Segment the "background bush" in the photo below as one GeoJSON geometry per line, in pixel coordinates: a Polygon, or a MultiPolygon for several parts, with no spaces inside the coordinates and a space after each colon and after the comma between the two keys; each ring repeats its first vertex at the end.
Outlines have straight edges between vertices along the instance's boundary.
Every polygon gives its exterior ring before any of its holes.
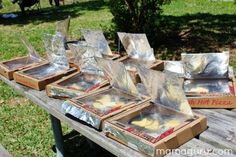
{"type": "Polygon", "coordinates": [[[162,5],[167,3],[171,1],[169,0],[110,0],[110,8],[111,12],[114,16],[113,21],[116,25],[117,32],[118,31],[122,31],[134,33],[146,33],[150,42],[152,46],[154,46],[155,40],[158,38],[158,34],[160,33],[159,27],[160,21],[160,15],[162,10],[161,7],[162,5]]]}

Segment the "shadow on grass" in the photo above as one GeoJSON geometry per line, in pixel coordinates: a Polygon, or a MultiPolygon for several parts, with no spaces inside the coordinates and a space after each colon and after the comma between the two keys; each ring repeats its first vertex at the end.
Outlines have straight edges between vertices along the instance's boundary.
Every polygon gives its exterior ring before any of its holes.
{"type": "Polygon", "coordinates": [[[161,33],[156,42],[152,44],[156,49],[158,53],[162,52],[160,55],[161,58],[166,59],[180,59],[180,53],[185,52],[199,53],[200,52],[212,52],[221,51],[225,48],[230,50],[236,53],[236,15],[230,15],[226,14],[218,15],[214,15],[207,13],[199,13],[197,14],[189,14],[182,16],[162,16],[160,27],[161,33]]]}
{"type": "Polygon", "coordinates": [[[94,1],[79,2],[67,5],[63,5],[58,8],[54,7],[41,8],[41,10],[40,11],[36,10],[27,11],[24,15],[20,12],[11,12],[19,15],[20,16],[14,19],[6,19],[0,18],[0,24],[7,25],[11,25],[16,24],[21,25],[30,23],[37,24],[45,22],[51,22],[60,20],[65,19],[69,14],[72,18],[77,17],[83,14],[82,11],[95,11],[101,9],[102,9],[108,4],[100,0],[92,0],[94,1]]]}

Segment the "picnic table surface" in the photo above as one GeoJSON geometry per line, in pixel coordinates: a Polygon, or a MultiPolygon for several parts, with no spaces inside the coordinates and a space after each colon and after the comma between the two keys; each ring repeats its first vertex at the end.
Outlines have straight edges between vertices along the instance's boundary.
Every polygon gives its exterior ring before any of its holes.
{"type": "MultiPolygon", "coordinates": [[[[236,109],[229,110],[223,109],[194,109],[194,112],[202,114],[206,116],[208,124],[208,129],[202,133],[197,137],[180,146],[180,150],[183,149],[188,150],[188,149],[204,151],[206,153],[196,154],[192,156],[206,156],[217,157],[222,156],[226,157],[228,156],[232,157],[236,157],[236,109]],[[233,153],[222,153],[222,150],[231,150],[233,153]]],[[[80,123],[64,115],[61,109],[62,103],[65,101],[56,99],[50,98],[46,95],[45,91],[37,91],[21,85],[7,79],[0,75],[0,79],[6,83],[13,88],[18,92],[29,99],[34,103],[42,108],[46,111],[56,119],[67,124],[70,127],[89,139],[102,147],[116,156],[121,157],[144,157],[145,155],[123,145],[105,136],[103,132],[96,131],[96,130],[86,125],[80,123]]],[[[173,154],[168,154],[167,157],[178,157],[183,155],[173,154]]],[[[54,130],[54,138],[57,143],[57,135],[54,130]]]]}

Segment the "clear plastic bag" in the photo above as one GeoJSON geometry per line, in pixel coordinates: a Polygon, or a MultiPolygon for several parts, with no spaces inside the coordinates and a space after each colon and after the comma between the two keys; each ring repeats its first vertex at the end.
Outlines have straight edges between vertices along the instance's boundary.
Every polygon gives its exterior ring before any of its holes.
{"type": "Polygon", "coordinates": [[[98,64],[98,66],[102,69],[106,76],[108,76],[108,77],[110,81],[112,86],[119,89],[135,95],[138,95],[138,93],[137,89],[134,84],[128,72],[125,68],[124,64],[120,62],[106,59],[98,58],[96,58],[96,60],[98,64]]]}
{"type": "Polygon", "coordinates": [[[208,78],[228,78],[229,57],[229,52],[224,52],[220,53],[210,53],[190,54],[181,54],[183,64],[184,64],[185,77],[189,79],[208,78]]]}
{"type": "Polygon", "coordinates": [[[193,114],[190,106],[188,102],[179,80],[176,76],[168,75],[162,72],[151,70],[148,69],[143,66],[139,65],[140,66],[137,66],[139,76],[140,76],[142,82],[145,86],[153,102],[167,107],[177,111],[179,111],[187,115],[193,116],[193,114]]]}
{"type": "Polygon", "coordinates": [[[229,80],[227,79],[214,80],[216,79],[212,80],[188,80],[184,81],[184,90],[187,94],[188,93],[211,94],[215,93],[216,94],[229,94],[231,93],[230,88],[229,80]]]}
{"type": "Polygon", "coordinates": [[[62,36],[57,34],[55,35],[45,34],[44,37],[44,44],[47,51],[48,61],[49,59],[50,64],[52,64],[57,68],[63,70],[68,70],[69,68],[69,63],[66,55],[66,51],[64,45],[63,38],[62,36]]]}
{"type": "Polygon", "coordinates": [[[81,32],[89,46],[96,47],[101,54],[111,56],[113,55],[106,39],[102,31],[98,30],[90,30],[82,29],[81,32]]]}
{"type": "Polygon", "coordinates": [[[147,61],[155,61],[154,51],[153,50],[150,46],[147,38],[145,34],[135,34],[120,32],[118,32],[118,35],[121,42],[129,57],[132,58],[147,61]]]}

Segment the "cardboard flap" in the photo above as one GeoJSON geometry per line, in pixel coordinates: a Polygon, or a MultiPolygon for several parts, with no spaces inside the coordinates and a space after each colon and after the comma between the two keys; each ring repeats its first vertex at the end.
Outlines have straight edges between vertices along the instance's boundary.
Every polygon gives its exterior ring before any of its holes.
{"type": "Polygon", "coordinates": [[[146,36],[146,34],[135,34],[120,32],[118,32],[118,35],[121,42],[129,57],[136,59],[138,59],[148,61],[154,61],[155,59],[154,52],[152,48],[150,46],[148,40],[146,36]]]}
{"type": "Polygon", "coordinates": [[[103,71],[105,75],[109,77],[110,82],[112,86],[119,89],[135,95],[138,95],[138,91],[133,82],[128,72],[123,64],[123,63],[116,61],[105,59],[100,58],[96,58],[96,60],[99,66],[103,71]]]}
{"type": "Polygon", "coordinates": [[[49,62],[55,66],[62,70],[67,70],[69,69],[69,65],[68,60],[66,55],[66,51],[64,45],[63,38],[62,36],[58,34],[54,35],[49,34],[45,34],[44,37],[44,44],[47,51],[47,54],[49,62]]]}
{"type": "Polygon", "coordinates": [[[80,31],[82,32],[82,34],[84,37],[86,41],[89,45],[93,47],[97,47],[99,52],[102,54],[110,56],[112,55],[112,53],[107,41],[105,38],[105,37],[102,31],[100,30],[88,30],[84,29],[80,31]]]}
{"type": "Polygon", "coordinates": [[[57,34],[58,33],[63,36],[63,37],[65,41],[68,37],[69,28],[70,24],[70,18],[72,17],[68,16],[69,17],[65,19],[57,22],[56,33],[57,34]]]}
{"type": "Polygon", "coordinates": [[[209,78],[228,78],[229,57],[229,53],[227,50],[226,52],[218,53],[206,53],[194,54],[190,54],[182,53],[181,55],[182,61],[184,65],[185,77],[189,79],[209,78]]]}
{"type": "Polygon", "coordinates": [[[147,91],[151,97],[152,101],[155,103],[160,104],[166,107],[171,108],[175,110],[183,113],[190,116],[193,116],[193,114],[184,92],[178,78],[174,76],[165,74],[165,73],[158,71],[150,70],[144,67],[144,66],[138,65],[140,66],[137,66],[138,73],[143,83],[147,90],[147,91]]]}
{"type": "Polygon", "coordinates": [[[34,61],[38,62],[42,61],[39,55],[32,45],[30,43],[24,36],[20,36],[20,38],[23,44],[24,44],[28,51],[29,55],[30,58],[34,61]]]}

